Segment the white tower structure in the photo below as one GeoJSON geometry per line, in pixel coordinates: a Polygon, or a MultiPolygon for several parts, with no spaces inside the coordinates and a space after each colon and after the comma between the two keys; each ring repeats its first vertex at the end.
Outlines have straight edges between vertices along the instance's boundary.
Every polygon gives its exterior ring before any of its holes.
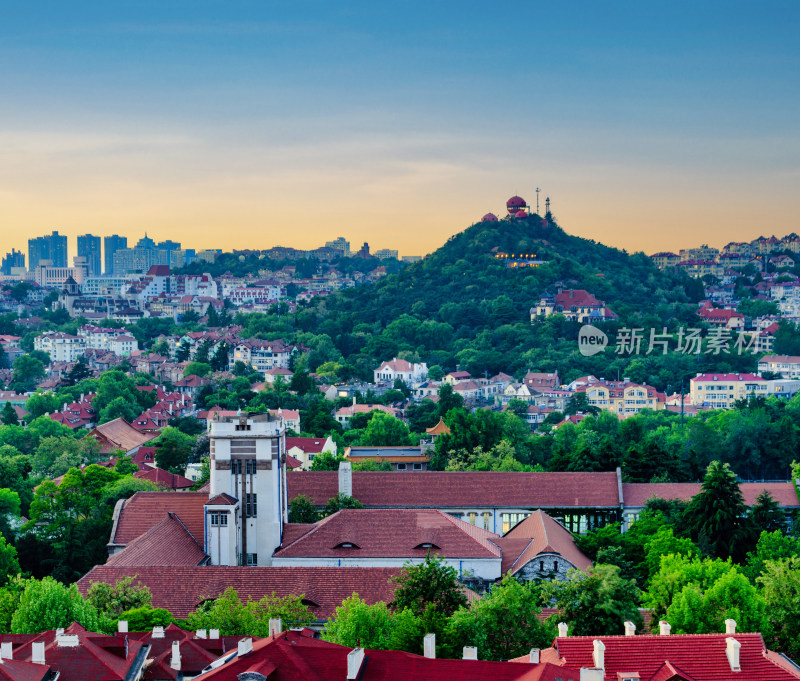
{"type": "Polygon", "coordinates": [[[210,497],[205,506],[205,550],[214,565],[270,565],[273,551],[281,544],[283,525],[289,517],[286,484],[285,426],[282,417],[274,417],[269,414],[246,414],[223,418],[217,414],[209,423],[208,429],[210,440],[210,497]]]}

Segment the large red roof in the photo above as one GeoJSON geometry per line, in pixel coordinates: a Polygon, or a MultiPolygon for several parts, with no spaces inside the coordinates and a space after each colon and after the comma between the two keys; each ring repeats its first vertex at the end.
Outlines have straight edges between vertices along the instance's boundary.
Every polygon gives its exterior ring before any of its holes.
{"type": "Polygon", "coordinates": [[[121,510],[112,542],[125,545],[150,529],[161,520],[166,512],[173,512],[185,526],[195,539],[202,543],[204,532],[204,505],[208,499],[208,494],[203,492],[138,492],[125,501],[121,510]]]}
{"type": "MultiPolygon", "coordinates": [[[[363,472],[353,472],[353,496],[367,507],[436,508],[479,506],[546,508],[618,508],[620,503],[616,472],[577,473],[565,472],[530,473],[483,472],[363,472]]],[[[319,506],[338,493],[338,473],[307,471],[286,476],[289,500],[301,494],[311,497],[319,506]]]]}
{"type": "Polygon", "coordinates": [[[393,599],[394,584],[390,579],[400,573],[398,568],[329,567],[187,566],[127,566],[101,565],[94,568],[77,582],[78,588],[85,595],[92,582],[114,583],[127,576],[133,577],[134,584],[146,585],[151,591],[153,606],[167,609],[177,617],[185,618],[205,600],[217,598],[229,585],[245,600],[249,596],[257,600],[274,592],[279,596],[303,594],[314,616],[321,620],[326,620],[341,603],[355,592],[368,603],[389,602],[393,599]]]}
{"type": "MultiPolygon", "coordinates": [[[[635,507],[643,507],[650,498],[656,497],[671,500],[677,499],[687,501],[701,492],[701,483],[623,483],[623,495],[626,506],[635,507]]],[[[799,505],[797,492],[793,482],[767,482],[763,483],[739,483],[746,504],[750,506],[754,505],[759,494],[763,491],[767,491],[782,507],[795,507],[799,505]]]]}
{"type": "Polygon", "coordinates": [[[199,542],[203,540],[202,535],[197,539],[190,534],[182,522],[172,513],[166,513],[161,520],[149,530],[127,544],[123,550],[111,556],[105,564],[117,566],[152,566],[197,565],[204,563],[207,557],[199,542]]]}

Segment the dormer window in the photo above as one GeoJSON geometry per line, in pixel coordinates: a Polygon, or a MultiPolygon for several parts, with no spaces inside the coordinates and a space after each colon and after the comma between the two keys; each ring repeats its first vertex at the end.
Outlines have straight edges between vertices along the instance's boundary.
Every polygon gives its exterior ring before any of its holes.
{"type": "Polygon", "coordinates": [[[340,549],[361,549],[358,545],[352,542],[341,542],[333,548],[340,549]]]}
{"type": "Polygon", "coordinates": [[[440,549],[440,547],[432,542],[422,542],[415,547],[415,549],[420,550],[440,549]]]}

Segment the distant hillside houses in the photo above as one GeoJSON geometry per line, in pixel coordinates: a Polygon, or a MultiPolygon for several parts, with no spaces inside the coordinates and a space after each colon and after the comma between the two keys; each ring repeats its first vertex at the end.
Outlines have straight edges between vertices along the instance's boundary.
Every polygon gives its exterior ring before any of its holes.
{"type": "Polygon", "coordinates": [[[374,370],[374,382],[377,384],[384,383],[393,384],[395,380],[399,379],[409,386],[413,383],[422,382],[426,380],[428,375],[428,368],[426,363],[413,363],[396,357],[389,361],[384,361],[379,367],[374,370]]]}
{"type": "MultiPolygon", "coordinates": [[[[774,396],[789,399],[800,392],[800,382],[797,378],[779,379],[766,379],[757,374],[747,373],[700,373],[691,379],[690,384],[692,405],[715,409],[727,409],[732,408],[737,400],[744,400],[754,397],[763,397],[774,396]]],[[[767,366],[772,362],[765,358],[767,366]]],[[[789,363],[796,358],[790,358],[789,363]]]]}
{"type": "Polygon", "coordinates": [[[587,291],[580,289],[559,289],[556,294],[545,293],[541,295],[536,306],[530,309],[531,323],[555,314],[563,314],[568,320],[583,323],[601,322],[617,318],[616,314],[601,301],[587,291]]]}

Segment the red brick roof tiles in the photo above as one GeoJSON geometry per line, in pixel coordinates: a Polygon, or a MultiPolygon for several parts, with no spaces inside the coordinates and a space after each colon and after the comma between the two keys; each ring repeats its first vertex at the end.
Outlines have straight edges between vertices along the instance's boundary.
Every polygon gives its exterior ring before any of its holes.
{"type": "MultiPolygon", "coordinates": [[[[168,513],[149,530],[127,544],[126,548],[110,557],[105,564],[116,566],[159,566],[198,565],[204,563],[208,558],[200,544],[189,532],[181,521],[172,513],[168,513]]],[[[202,535],[198,538],[202,540],[202,535]]]]}
{"type": "MultiPolygon", "coordinates": [[[[701,492],[701,483],[623,483],[623,496],[627,507],[643,507],[650,498],[656,497],[669,500],[678,499],[686,501],[701,492]]],[[[763,491],[767,491],[782,507],[795,507],[799,505],[797,492],[793,482],[773,482],[771,483],[740,483],[745,502],[749,506],[755,505],[757,496],[763,491]]]]}
{"type": "MultiPolygon", "coordinates": [[[[620,503],[616,473],[518,473],[496,472],[360,472],[353,472],[353,496],[367,507],[438,508],[474,506],[549,508],[617,508],[620,503]]],[[[307,471],[287,476],[288,495],[289,500],[301,494],[311,497],[319,506],[338,493],[338,472],[307,471]]]]}
{"type": "Polygon", "coordinates": [[[163,518],[165,513],[172,512],[178,517],[195,539],[202,543],[204,532],[204,505],[208,499],[208,494],[201,492],[138,492],[123,503],[112,542],[126,544],[150,529],[163,518]]]}
{"type": "Polygon", "coordinates": [[[350,509],[340,511],[316,523],[311,530],[277,552],[275,558],[326,557],[354,558],[383,557],[424,558],[429,550],[441,556],[451,558],[501,558],[500,548],[491,540],[498,539],[497,535],[436,510],[350,509]],[[356,548],[341,548],[342,543],[353,543],[356,548]],[[422,547],[426,544],[432,544],[434,548],[422,547]]]}
{"type": "Polygon", "coordinates": [[[286,449],[287,451],[295,447],[297,447],[306,453],[321,453],[327,441],[326,437],[319,438],[311,437],[286,437],[286,449]]]}
{"type": "Polygon", "coordinates": [[[182,566],[127,566],[101,565],[94,568],[77,582],[78,589],[85,594],[93,581],[114,584],[125,576],[134,577],[134,583],[147,586],[151,590],[153,606],[167,609],[177,617],[186,617],[206,600],[216,598],[229,586],[235,589],[241,598],[259,599],[274,592],[279,596],[304,594],[313,615],[321,620],[327,619],[345,598],[357,593],[370,605],[379,601],[390,602],[393,597],[394,583],[389,580],[399,573],[399,568],[325,567],[182,566]]]}
{"type": "Polygon", "coordinates": [[[171,473],[161,468],[149,466],[135,473],[134,477],[138,479],[146,479],[157,484],[173,490],[190,488],[195,482],[181,475],[171,473]]]}

